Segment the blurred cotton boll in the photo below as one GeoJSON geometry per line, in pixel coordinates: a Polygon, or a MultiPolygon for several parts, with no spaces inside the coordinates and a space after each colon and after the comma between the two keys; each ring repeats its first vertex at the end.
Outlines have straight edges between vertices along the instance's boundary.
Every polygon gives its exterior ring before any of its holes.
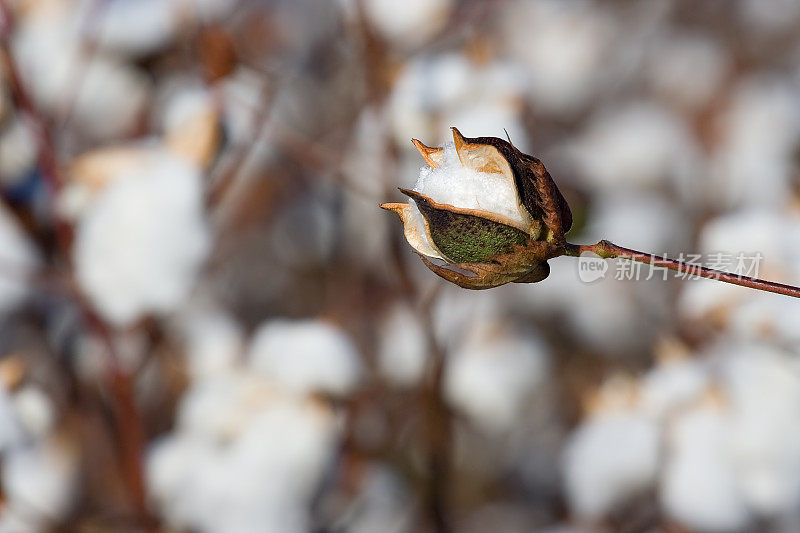
{"type": "Polygon", "coordinates": [[[320,321],[311,320],[301,321],[275,320],[263,324],[254,335],[249,351],[249,361],[252,369],[273,380],[281,386],[298,393],[325,392],[336,395],[345,395],[357,385],[362,373],[360,357],[353,343],[340,329],[320,321]]]}
{"type": "Polygon", "coordinates": [[[721,140],[714,149],[710,178],[714,193],[714,204],[724,209],[743,205],[760,205],[769,206],[780,205],[791,194],[791,182],[794,170],[794,157],[800,137],[800,109],[797,105],[796,89],[784,80],[766,74],[743,79],[734,89],[729,106],[721,116],[718,124],[721,140]]]}
{"type": "Polygon", "coordinates": [[[75,499],[74,485],[77,481],[75,474],[77,467],[76,457],[71,449],[56,441],[43,441],[31,446],[16,449],[4,456],[4,466],[2,474],[2,482],[4,490],[4,505],[7,510],[14,509],[27,526],[17,531],[40,531],[44,529],[48,520],[57,520],[68,512],[75,499]]]}
{"type": "Polygon", "coordinates": [[[333,454],[336,437],[336,427],[330,412],[320,406],[304,400],[276,399],[262,403],[239,432],[222,445],[185,434],[180,430],[156,443],[151,450],[147,463],[148,482],[156,501],[173,527],[189,528],[212,532],[237,531],[262,531],[301,532],[309,530],[309,506],[315,490],[333,454]]]}
{"type": "Polygon", "coordinates": [[[511,429],[520,415],[529,394],[547,378],[549,352],[543,341],[529,331],[524,334],[511,332],[502,327],[485,325],[471,332],[464,341],[464,345],[452,355],[448,363],[445,379],[445,396],[452,405],[466,414],[480,429],[491,432],[502,432],[511,429]]]}
{"type": "Polygon", "coordinates": [[[800,381],[795,354],[791,354],[766,345],[743,343],[730,343],[716,347],[722,372],[721,381],[730,404],[729,434],[727,444],[739,487],[751,508],[758,512],[771,515],[795,513],[800,497],[800,434],[795,430],[800,420],[800,381]]]}
{"type": "Polygon", "coordinates": [[[81,64],[80,40],[78,36],[78,18],[68,8],[54,10],[42,9],[43,13],[26,17],[14,37],[13,50],[20,66],[22,76],[31,89],[39,104],[47,110],[54,111],[65,105],[74,105],[74,118],[91,137],[105,141],[129,134],[135,129],[137,120],[142,116],[151,88],[146,75],[135,67],[110,56],[96,54],[84,61],[82,69],[76,67],[81,64]],[[80,84],[74,77],[77,72],[81,73],[80,84]],[[64,100],[70,95],[75,96],[73,101],[64,100]]]}
{"type": "Polygon", "coordinates": [[[0,280],[0,314],[7,312],[23,302],[29,292],[28,280],[38,263],[37,253],[11,214],[4,206],[0,204],[0,266],[3,270],[0,280]]]}
{"type": "Polygon", "coordinates": [[[419,384],[424,374],[428,358],[428,343],[424,326],[418,316],[407,306],[403,304],[397,304],[385,314],[381,322],[379,331],[380,339],[378,354],[380,372],[387,380],[396,385],[404,387],[411,387],[419,384]]]}
{"type": "Polygon", "coordinates": [[[721,91],[723,84],[731,69],[730,58],[721,44],[715,40],[702,34],[680,34],[667,37],[653,52],[646,65],[646,74],[649,85],[658,94],[684,109],[694,110],[710,103],[721,91]]]}
{"type": "Polygon", "coordinates": [[[668,515],[694,530],[711,532],[740,530],[748,523],[749,517],[742,492],[737,486],[732,460],[727,452],[726,414],[713,396],[683,414],[675,421],[668,437],[669,456],[665,463],[660,491],[662,504],[668,515]]]}
{"type": "Polygon", "coordinates": [[[564,454],[564,473],[566,489],[570,504],[577,515],[590,520],[596,520],[606,515],[622,504],[651,487],[655,482],[659,466],[661,433],[658,424],[644,413],[634,410],[615,410],[595,414],[581,425],[570,437],[564,454]]]}
{"type": "Polygon", "coordinates": [[[147,314],[163,314],[176,310],[187,296],[208,250],[209,236],[204,218],[200,177],[197,168],[167,153],[155,152],[147,155],[141,167],[122,174],[101,193],[79,221],[74,256],[79,284],[98,311],[111,323],[120,327],[128,325],[147,314]]]}
{"type": "Polygon", "coordinates": [[[418,157],[409,142],[410,138],[420,138],[431,145],[452,140],[451,125],[461,128],[465,135],[505,137],[505,128],[517,147],[525,149],[528,139],[526,130],[521,121],[524,97],[528,84],[528,76],[520,66],[509,62],[496,61],[481,63],[463,53],[450,53],[428,56],[422,55],[411,60],[404,67],[401,75],[394,85],[389,103],[389,119],[397,144],[408,149],[408,153],[418,157]]]}
{"type": "Polygon", "coordinates": [[[220,311],[205,310],[197,312],[189,312],[188,316],[183,319],[181,324],[187,348],[188,365],[193,379],[212,378],[231,371],[240,363],[244,348],[244,334],[240,325],[229,315],[220,311]]]}
{"type": "Polygon", "coordinates": [[[607,60],[611,51],[616,27],[614,19],[595,2],[588,0],[530,0],[511,3],[504,13],[502,25],[502,34],[506,49],[516,58],[532,73],[530,97],[535,109],[558,115],[571,115],[580,110],[601,86],[609,67],[607,60]]]}
{"type": "Polygon", "coordinates": [[[36,141],[28,123],[24,119],[16,118],[5,124],[0,123],[0,182],[6,187],[13,187],[23,181],[34,169],[38,153],[36,141]]]}
{"type": "Polygon", "coordinates": [[[590,187],[611,192],[621,189],[653,189],[664,183],[678,191],[686,187],[694,187],[685,192],[697,191],[697,185],[692,185],[689,180],[696,177],[698,155],[688,127],[679,117],[656,103],[645,101],[631,103],[615,109],[603,109],[593,116],[586,130],[573,145],[566,147],[567,155],[575,163],[590,187]]]}
{"type": "Polygon", "coordinates": [[[400,2],[392,0],[367,0],[362,3],[364,12],[368,21],[378,32],[382,36],[399,48],[408,48],[419,45],[430,39],[444,27],[448,20],[454,5],[453,0],[408,0],[400,2]]]}

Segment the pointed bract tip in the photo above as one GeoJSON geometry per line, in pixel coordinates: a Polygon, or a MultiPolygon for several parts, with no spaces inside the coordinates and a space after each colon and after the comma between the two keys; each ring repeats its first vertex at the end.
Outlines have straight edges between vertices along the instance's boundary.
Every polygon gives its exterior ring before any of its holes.
{"type": "Polygon", "coordinates": [[[437,147],[430,147],[415,138],[411,141],[431,168],[436,168],[441,165],[444,157],[444,152],[443,148],[437,147]]]}

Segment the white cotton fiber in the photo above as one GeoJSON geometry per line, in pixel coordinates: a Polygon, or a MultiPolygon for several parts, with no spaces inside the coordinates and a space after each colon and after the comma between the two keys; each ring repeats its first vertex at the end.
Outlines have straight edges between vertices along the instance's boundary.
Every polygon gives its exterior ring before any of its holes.
{"type": "Polygon", "coordinates": [[[516,189],[512,181],[501,174],[479,172],[462,166],[453,142],[444,145],[444,160],[438,168],[423,167],[414,189],[439,203],[443,203],[458,208],[477,209],[501,215],[522,226],[527,226],[526,216],[519,203],[516,189]]]}

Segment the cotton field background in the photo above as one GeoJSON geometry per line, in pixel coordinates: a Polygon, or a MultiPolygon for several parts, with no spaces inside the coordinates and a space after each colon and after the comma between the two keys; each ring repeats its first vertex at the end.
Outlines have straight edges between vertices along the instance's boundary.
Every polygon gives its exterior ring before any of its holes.
{"type": "Polygon", "coordinates": [[[627,276],[623,262],[612,262],[602,278],[587,282],[573,257],[552,260],[550,277],[539,283],[468,292],[433,276],[405,244],[401,224],[377,204],[402,198],[396,187],[412,187],[425,163],[409,141],[413,137],[435,146],[449,139],[451,125],[468,135],[505,137],[543,161],[573,209],[571,242],[592,243],[602,238],[659,255],[760,256],[758,277],[800,284],[800,3],[789,0],[501,0],[0,0],[0,532],[78,531],[247,532],[715,532],[800,530],[800,304],[791,298],[658,272],[627,276]]]}

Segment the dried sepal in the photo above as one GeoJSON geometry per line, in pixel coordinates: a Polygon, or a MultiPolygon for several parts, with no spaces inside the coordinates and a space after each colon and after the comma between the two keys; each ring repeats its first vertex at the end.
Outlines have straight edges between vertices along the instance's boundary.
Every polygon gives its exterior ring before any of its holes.
{"type": "Polygon", "coordinates": [[[410,204],[400,203],[385,203],[380,205],[381,208],[391,211],[398,215],[402,222],[404,227],[404,235],[409,244],[421,255],[444,260],[444,256],[432,245],[432,241],[427,231],[427,227],[421,213],[410,204]]]}
{"type": "Polygon", "coordinates": [[[444,159],[444,149],[440,147],[429,147],[417,139],[412,139],[412,142],[423,157],[430,167],[435,168],[439,167],[442,163],[444,159]]]}

